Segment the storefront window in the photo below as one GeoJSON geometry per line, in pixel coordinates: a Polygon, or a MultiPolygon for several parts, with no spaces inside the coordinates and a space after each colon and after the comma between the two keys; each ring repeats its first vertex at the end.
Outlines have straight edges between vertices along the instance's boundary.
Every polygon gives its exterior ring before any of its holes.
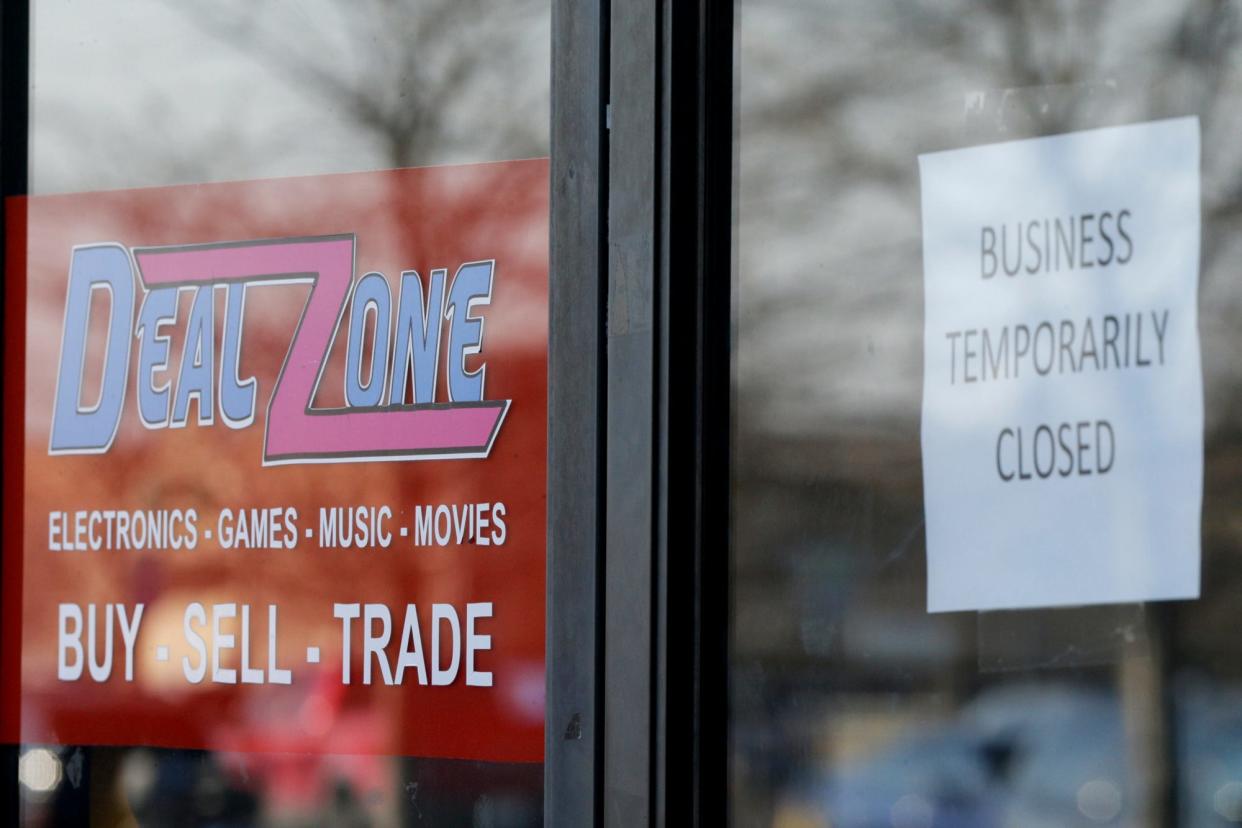
{"type": "Polygon", "coordinates": [[[1232,3],[832,4],[746,0],[738,16],[734,513],[731,690],[731,795],[735,824],[791,826],[1093,825],[1213,825],[1242,820],[1241,674],[1236,655],[1238,389],[1239,156],[1235,140],[1242,89],[1236,54],[1240,10],[1232,3]]]}
{"type": "Polygon", "coordinates": [[[5,513],[4,581],[20,584],[18,627],[6,605],[3,661],[7,742],[16,747],[22,825],[534,825],[542,823],[550,4],[417,3],[132,3],[32,2],[28,196],[7,203],[7,302],[23,296],[25,337],[5,336],[23,350],[24,384],[5,378],[23,421],[5,457],[22,456],[20,509],[5,513]]]}

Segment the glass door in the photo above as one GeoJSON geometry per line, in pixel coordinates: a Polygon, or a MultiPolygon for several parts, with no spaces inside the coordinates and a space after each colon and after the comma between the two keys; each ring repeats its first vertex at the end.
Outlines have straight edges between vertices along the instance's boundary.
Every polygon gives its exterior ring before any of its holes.
{"type": "Polygon", "coordinates": [[[820,3],[744,0],[737,18],[736,234],[731,652],[731,809],[737,826],[1214,825],[1242,821],[1242,664],[1236,639],[1242,559],[1239,513],[1239,281],[1242,160],[1237,143],[1242,82],[1237,56],[1241,8],[1235,3],[820,3]]]}
{"type": "Polygon", "coordinates": [[[5,116],[29,107],[5,125],[5,489],[0,734],[6,760],[4,825],[539,825],[543,817],[548,281],[550,3],[402,2],[263,4],[70,3],[5,4],[5,116]]]}

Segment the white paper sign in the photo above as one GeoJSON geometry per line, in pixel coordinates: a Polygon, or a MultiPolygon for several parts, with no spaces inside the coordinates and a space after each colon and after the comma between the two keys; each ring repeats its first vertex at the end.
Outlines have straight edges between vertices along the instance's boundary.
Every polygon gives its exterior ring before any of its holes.
{"type": "Polygon", "coordinates": [[[1200,219],[1199,127],[1197,118],[1183,118],[920,155],[925,283],[924,381],[922,439],[930,611],[975,610],[1195,598],[1199,595],[1203,444],[1203,397],[1197,319],[1200,219]]]}

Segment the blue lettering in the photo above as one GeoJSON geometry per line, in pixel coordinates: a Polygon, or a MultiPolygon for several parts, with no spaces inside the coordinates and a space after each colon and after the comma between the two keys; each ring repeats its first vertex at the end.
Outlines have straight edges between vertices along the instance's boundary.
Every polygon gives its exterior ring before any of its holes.
{"type": "Polygon", "coordinates": [[[221,358],[220,383],[220,406],[223,419],[228,428],[241,429],[250,425],[254,422],[257,381],[253,376],[243,381],[239,377],[246,284],[229,284],[226,289],[226,314],[221,358]]]}
{"type": "Polygon", "coordinates": [[[135,290],[132,265],[127,250],[119,245],[103,244],[75,248],[71,260],[65,318],[49,448],[50,453],[99,453],[107,450],[114,440],[122,411],[129,361],[135,290]],[[98,401],[92,406],[82,405],[81,390],[84,377],[91,299],[96,288],[107,291],[110,298],[110,318],[98,401]]]}
{"type": "Polygon", "coordinates": [[[404,404],[410,370],[413,369],[413,399],[414,404],[434,402],[438,368],[447,271],[443,269],[431,270],[427,300],[424,307],[421,280],[416,271],[403,271],[398,312],[393,377],[389,398],[389,404],[404,404]]]}
{"type": "Polygon", "coordinates": [[[159,332],[162,327],[174,321],[176,316],[178,292],[176,288],[161,288],[147,293],[140,310],[136,337],[139,341],[138,374],[136,384],[139,412],[142,422],[149,428],[167,427],[169,418],[170,398],[169,390],[171,380],[157,385],[154,375],[155,371],[167,371],[170,346],[170,337],[159,332]]]}
{"type": "Polygon", "coordinates": [[[391,313],[390,295],[386,279],[379,272],[366,273],[356,286],[352,303],[345,375],[345,396],[348,406],[374,407],[382,403],[387,368],[391,313]],[[366,384],[362,383],[362,351],[366,328],[366,313],[373,307],[376,319],[374,342],[369,373],[366,384]]]}
{"type": "Polygon", "coordinates": [[[213,377],[214,373],[214,291],[209,285],[196,289],[187,327],[175,397],[171,427],[178,428],[186,426],[190,399],[196,399],[198,406],[198,425],[211,425],[214,421],[213,377]]]}
{"type": "Polygon", "coordinates": [[[494,261],[463,264],[456,273],[450,292],[446,318],[450,319],[450,344],[451,360],[448,367],[449,395],[451,402],[481,401],[483,396],[486,366],[481,364],[475,371],[467,371],[465,363],[467,357],[480,352],[483,338],[483,319],[470,314],[474,307],[490,303],[494,261]]]}

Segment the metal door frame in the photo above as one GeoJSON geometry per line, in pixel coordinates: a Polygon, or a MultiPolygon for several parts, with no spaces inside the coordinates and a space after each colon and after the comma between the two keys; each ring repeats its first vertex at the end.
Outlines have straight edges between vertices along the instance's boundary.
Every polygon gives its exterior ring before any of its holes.
{"type": "Polygon", "coordinates": [[[547,697],[544,809],[548,825],[724,825],[728,820],[729,460],[731,410],[733,114],[733,2],[656,0],[624,6],[556,0],[553,10],[552,188],[547,697]]]}

